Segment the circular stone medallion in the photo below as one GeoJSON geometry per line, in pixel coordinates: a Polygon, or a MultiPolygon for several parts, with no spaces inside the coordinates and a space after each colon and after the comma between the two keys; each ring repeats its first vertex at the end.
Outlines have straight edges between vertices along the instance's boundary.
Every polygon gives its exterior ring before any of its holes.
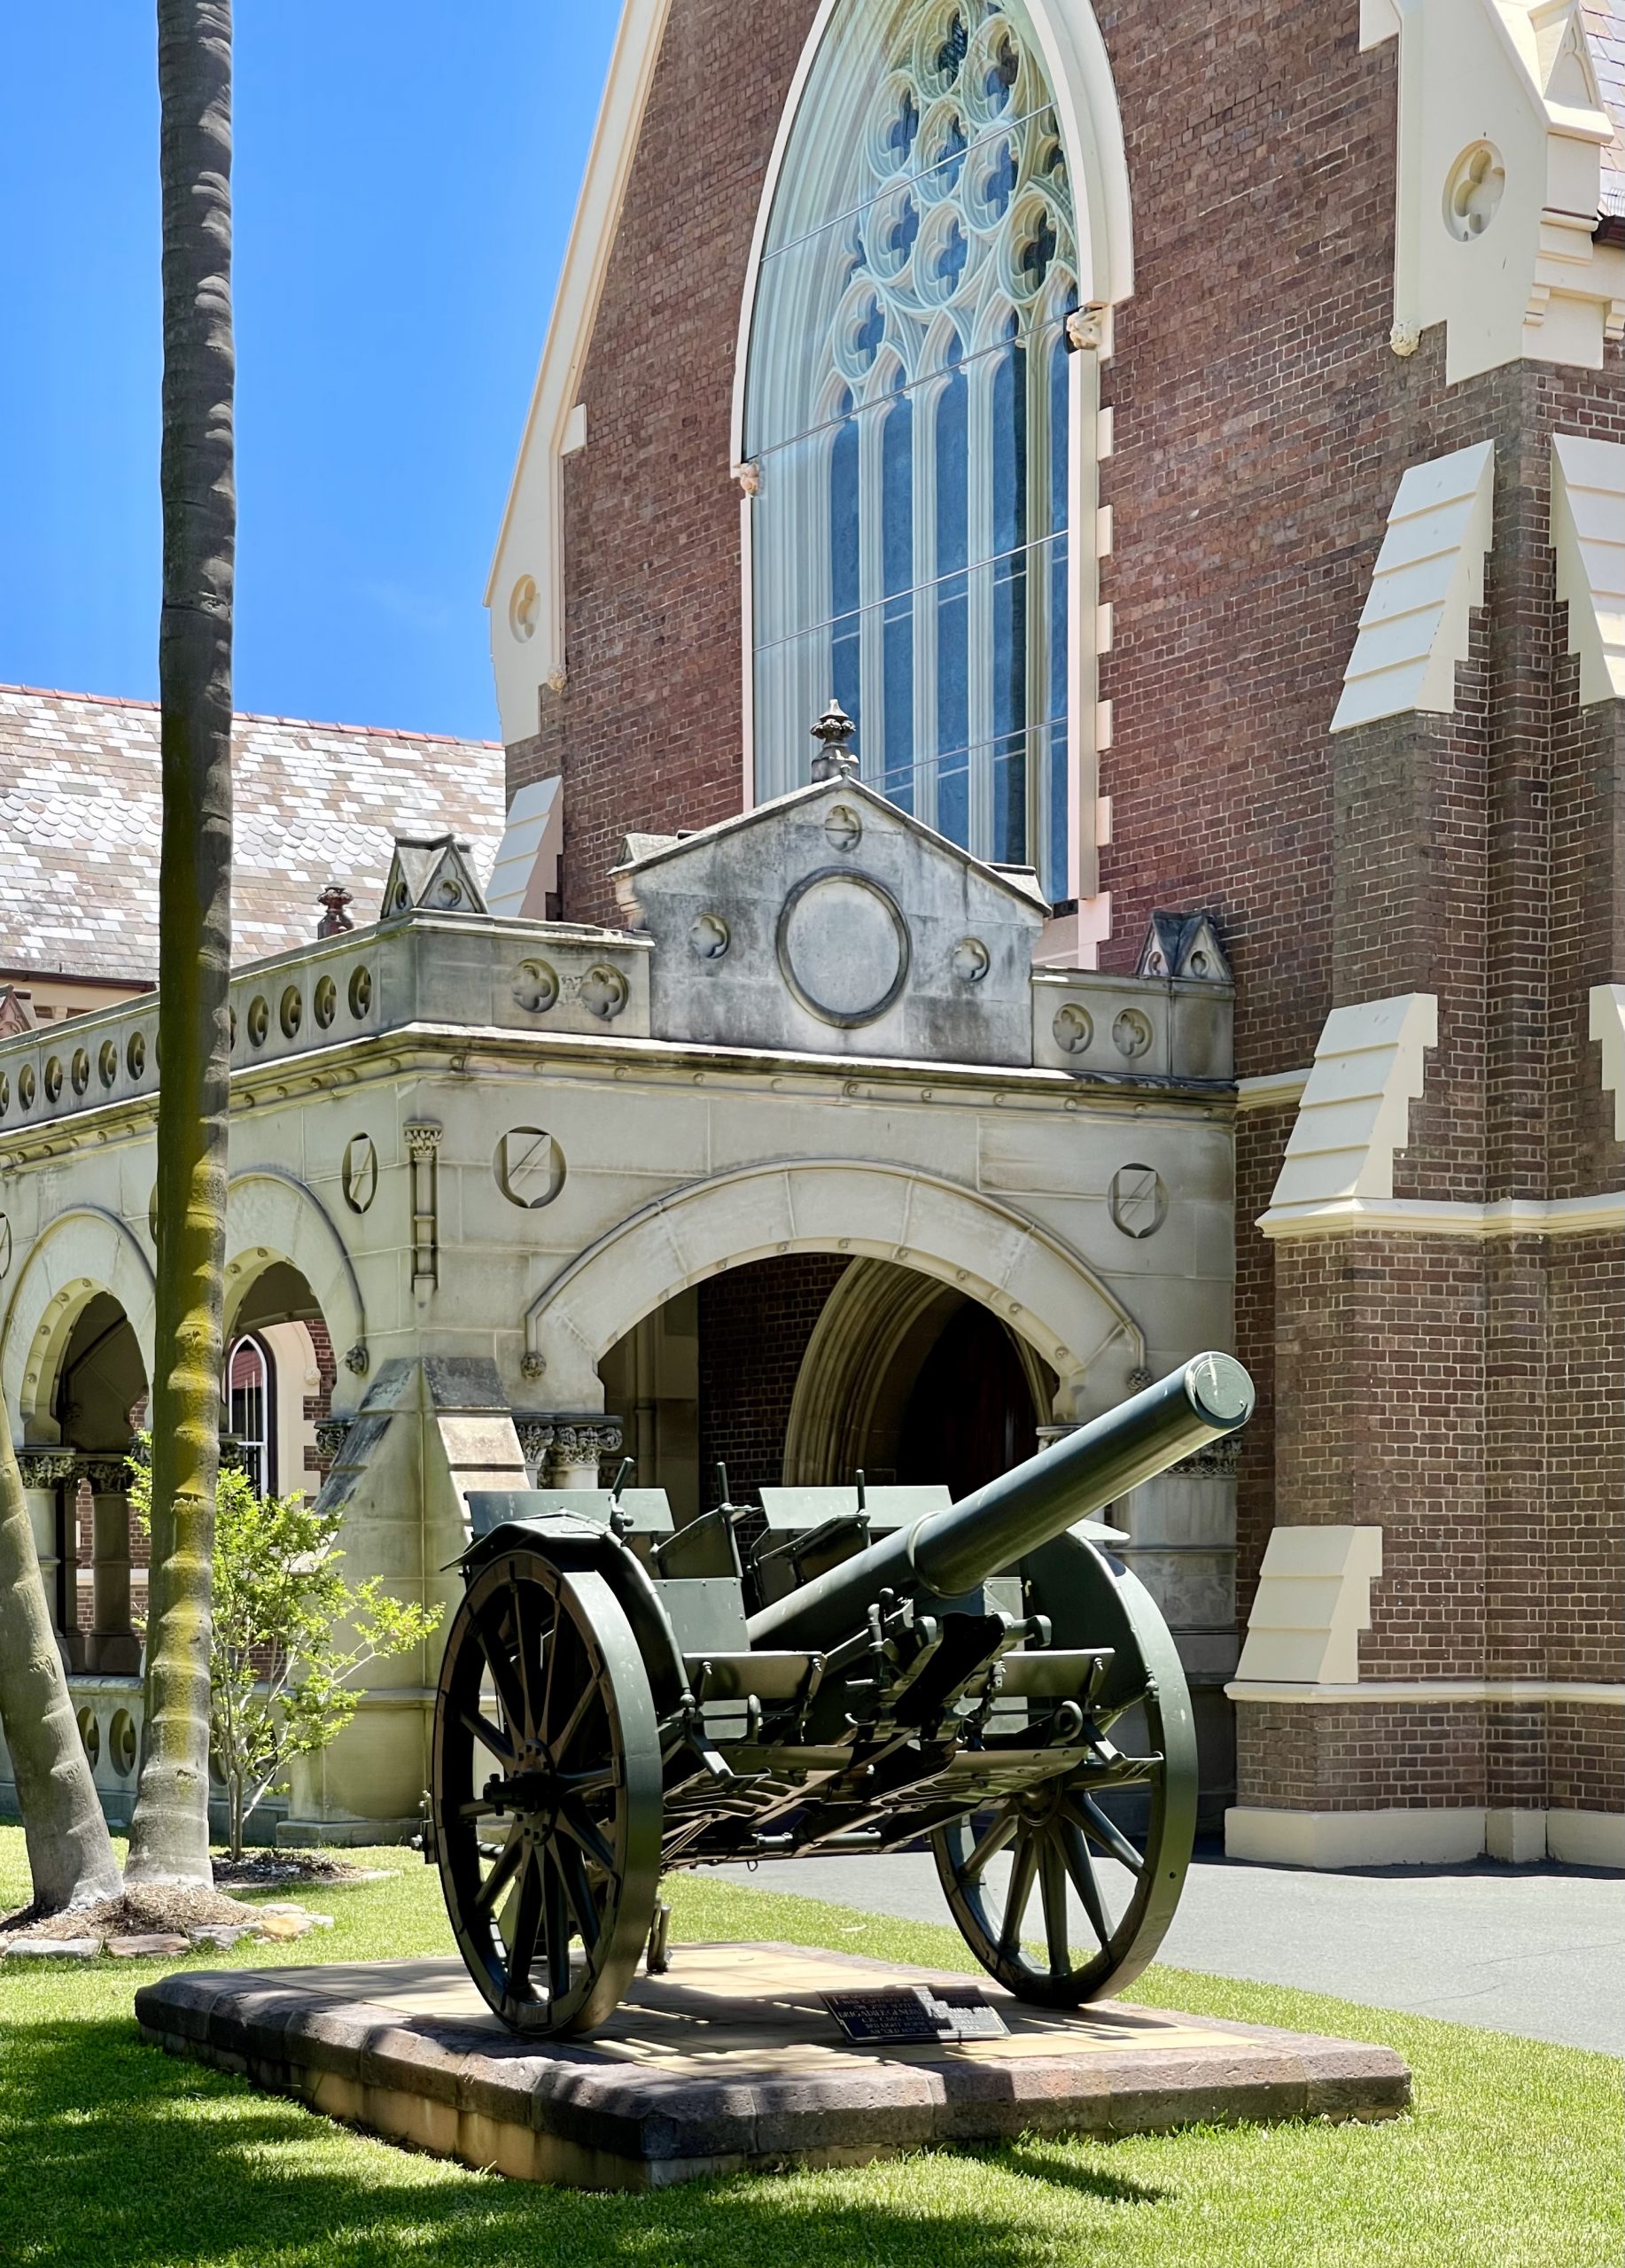
{"type": "Polygon", "coordinates": [[[909,931],[901,911],[891,896],[876,882],[837,870],[826,870],[806,877],[787,897],[778,926],[778,955],[786,981],[799,1003],[820,1021],[844,1029],[875,1021],[894,1004],[906,979],[910,956],[909,931]]]}

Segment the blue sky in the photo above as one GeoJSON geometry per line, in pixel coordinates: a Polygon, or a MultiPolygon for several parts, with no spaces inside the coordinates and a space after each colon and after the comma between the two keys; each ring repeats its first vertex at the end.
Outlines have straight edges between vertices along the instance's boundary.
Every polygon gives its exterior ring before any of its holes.
{"type": "MultiPolygon", "coordinates": [[[[496,734],[482,593],[592,130],[619,9],[603,0],[242,0],[237,11],[235,192],[239,513],[236,701],[243,710],[484,736],[496,734]]],[[[155,40],[152,0],[90,0],[76,9],[4,8],[0,42],[0,680],[151,698],[156,696],[159,330],[155,40]]]]}

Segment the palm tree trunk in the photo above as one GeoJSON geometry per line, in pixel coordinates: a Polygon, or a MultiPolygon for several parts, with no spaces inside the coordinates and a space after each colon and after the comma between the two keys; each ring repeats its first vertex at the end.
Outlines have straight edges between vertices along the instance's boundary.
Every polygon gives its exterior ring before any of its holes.
{"type": "Polygon", "coordinates": [[[127,1870],[129,1880],[209,1882],[208,1785],[211,1559],[219,1446],[229,1059],[231,636],[236,520],[233,431],[235,362],[230,299],[231,0],[158,0],[163,237],[163,594],[159,641],[163,815],[160,871],[157,1286],[152,1415],[152,1553],[144,1754],[127,1870]]]}
{"type": "Polygon", "coordinates": [[[78,1728],[46,1596],[22,1480],[4,1411],[0,1410],[0,1723],[9,1749],[24,1826],[35,1906],[47,1914],[118,1894],[119,1869],[78,1728]]]}

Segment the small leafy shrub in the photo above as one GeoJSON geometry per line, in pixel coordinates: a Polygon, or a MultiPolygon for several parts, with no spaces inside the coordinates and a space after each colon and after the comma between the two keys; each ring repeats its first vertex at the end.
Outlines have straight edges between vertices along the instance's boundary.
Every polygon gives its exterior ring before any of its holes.
{"type": "MultiPolygon", "coordinates": [[[[375,1576],[352,1586],[339,1572],[338,1514],[322,1514],[303,1494],[259,1496],[242,1466],[222,1463],[217,1489],[210,1657],[212,1743],[227,1795],[232,1857],[242,1855],[245,1823],[266,1796],[284,1791],[292,1761],[326,1748],[352,1720],[359,1703],[354,1682],[370,1663],[407,1654],[432,1635],[443,1612],[392,1597],[375,1576]]],[[[140,1435],[130,1463],[130,1507],[144,1532],[150,1532],[152,1482],[149,1436],[140,1435]]]]}

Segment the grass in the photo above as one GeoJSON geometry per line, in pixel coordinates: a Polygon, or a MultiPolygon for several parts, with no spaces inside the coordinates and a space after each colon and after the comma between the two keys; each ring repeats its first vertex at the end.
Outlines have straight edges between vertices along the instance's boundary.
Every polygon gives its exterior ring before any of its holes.
{"type": "MultiPolygon", "coordinates": [[[[1153,2005],[1381,2040],[1404,2054],[1416,2072],[1418,2108],[1404,2120],[1368,2127],[1307,2122],[1102,2142],[1036,2140],[982,2151],[923,2153],[859,2169],[705,2181],[647,2198],[543,2191],[400,2151],[140,2044],[130,2012],[136,1985],[169,1963],[100,1963],[89,1971],[61,1964],[0,1968],[0,2264],[34,2268],[299,2268],[337,2261],[372,2268],[774,2268],[837,2263],[882,2268],[1613,2268],[1623,2250],[1616,2171],[1621,2074],[1612,2058],[1363,2008],[1310,1994],[1154,1968],[1134,1996],[1153,2005]]],[[[253,1966],[451,1952],[434,1876],[408,1852],[389,1851],[355,1855],[391,1873],[376,1884],[267,1892],[302,1899],[337,1922],[316,1940],[196,1957],[200,1966],[253,1966]]],[[[872,1918],[795,1897],[696,1880],[676,1885],[678,1938],[773,1938],[970,1968],[957,1932],[872,1918]]],[[[20,1831],[0,1827],[0,1912],[27,1894],[20,1831]]]]}

